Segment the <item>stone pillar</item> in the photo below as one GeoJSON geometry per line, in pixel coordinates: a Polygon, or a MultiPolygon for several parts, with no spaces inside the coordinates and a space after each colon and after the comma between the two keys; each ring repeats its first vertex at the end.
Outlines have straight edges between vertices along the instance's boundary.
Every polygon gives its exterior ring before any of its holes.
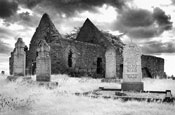
{"type": "Polygon", "coordinates": [[[105,65],[106,69],[105,74],[105,78],[115,78],[116,76],[116,50],[114,48],[110,48],[106,51],[105,55],[106,67],[105,65]]]}
{"type": "Polygon", "coordinates": [[[123,83],[121,85],[122,90],[127,91],[143,91],[142,75],[141,64],[141,50],[136,44],[132,43],[129,44],[128,44],[124,47],[123,54],[123,83]]]}
{"type": "Polygon", "coordinates": [[[50,51],[50,47],[46,42],[45,40],[41,40],[38,45],[37,51],[37,55],[38,55],[36,59],[36,80],[39,81],[49,82],[50,81],[51,73],[51,61],[49,53],[50,51]]]}
{"type": "Polygon", "coordinates": [[[15,49],[13,55],[14,56],[13,59],[13,75],[16,76],[25,76],[25,72],[26,62],[26,52],[24,51],[25,45],[23,41],[22,42],[22,38],[18,38],[17,42],[15,44],[15,49]]]}

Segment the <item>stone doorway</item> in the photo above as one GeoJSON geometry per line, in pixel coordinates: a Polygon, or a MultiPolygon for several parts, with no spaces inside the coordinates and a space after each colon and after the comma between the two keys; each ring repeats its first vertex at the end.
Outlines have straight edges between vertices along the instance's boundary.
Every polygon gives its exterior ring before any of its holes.
{"type": "Polygon", "coordinates": [[[107,50],[105,54],[106,68],[106,70],[105,73],[106,71],[105,78],[115,78],[116,76],[116,52],[114,48],[111,48],[107,50]]]}
{"type": "Polygon", "coordinates": [[[98,57],[97,60],[97,68],[96,73],[98,74],[102,74],[102,58],[98,57]]]}

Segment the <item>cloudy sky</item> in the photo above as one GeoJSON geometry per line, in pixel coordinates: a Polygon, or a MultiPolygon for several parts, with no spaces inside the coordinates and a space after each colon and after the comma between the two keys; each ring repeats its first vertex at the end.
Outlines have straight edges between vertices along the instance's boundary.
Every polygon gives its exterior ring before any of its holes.
{"type": "Polygon", "coordinates": [[[125,44],[131,41],[138,43],[142,49],[143,53],[165,58],[165,70],[169,76],[170,75],[175,74],[174,68],[175,68],[175,7],[175,0],[0,0],[0,71],[5,70],[8,74],[8,61],[10,54],[14,47],[15,42],[18,37],[22,37],[24,42],[28,45],[41,17],[45,12],[49,14],[51,19],[60,33],[63,34],[69,33],[76,27],[81,27],[86,18],[88,18],[101,30],[107,31],[115,35],[126,33],[121,39],[125,44]]]}

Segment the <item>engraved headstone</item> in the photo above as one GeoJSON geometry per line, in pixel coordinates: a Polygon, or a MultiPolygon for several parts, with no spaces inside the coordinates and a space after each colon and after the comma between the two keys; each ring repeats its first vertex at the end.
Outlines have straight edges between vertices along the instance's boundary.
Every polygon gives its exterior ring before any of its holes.
{"type": "Polygon", "coordinates": [[[50,47],[46,42],[45,40],[41,40],[39,43],[37,50],[37,55],[38,55],[36,59],[36,80],[39,81],[48,81],[46,82],[50,81],[51,73],[51,61],[49,53],[50,51],[50,47]]]}
{"type": "Polygon", "coordinates": [[[18,38],[17,42],[15,43],[15,47],[14,54],[12,55],[14,55],[13,70],[13,75],[16,76],[24,76],[25,74],[26,60],[26,52],[24,51],[25,45],[23,41],[22,42],[22,38],[18,38]]]}
{"type": "Polygon", "coordinates": [[[129,44],[128,44],[124,47],[123,54],[123,82],[121,88],[122,86],[122,90],[127,91],[142,91],[143,89],[142,77],[141,62],[141,50],[136,44],[132,43],[129,44]]]}

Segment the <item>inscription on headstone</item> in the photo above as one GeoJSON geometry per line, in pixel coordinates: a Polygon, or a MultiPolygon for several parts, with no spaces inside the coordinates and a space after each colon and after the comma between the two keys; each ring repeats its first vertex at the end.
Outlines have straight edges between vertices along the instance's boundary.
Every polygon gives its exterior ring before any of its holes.
{"type": "Polygon", "coordinates": [[[51,71],[51,61],[49,53],[50,51],[50,47],[46,42],[45,40],[41,40],[39,43],[37,51],[38,57],[37,55],[36,64],[36,68],[37,66],[36,71],[36,80],[39,81],[50,81],[51,71]]]}
{"type": "Polygon", "coordinates": [[[124,47],[123,54],[123,78],[122,89],[125,90],[133,90],[138,91],[143,90],[143,83],[140,81],[142,81],[142,77],[141,62],[141,49],[135,44],[133,43],[131,43],[129,44],[124,47]]]}
{"type": "Polygon", "coordinates": [[[16,76],[24,76],[25,74],[26,60],[26,54],[24,50],[25,46],[24,41],[23,43],[22,38],[18,38],[17,42],[15,44],[15,50],[13,55],[14,55],[13,70],[13,75],[16,76]]]}

